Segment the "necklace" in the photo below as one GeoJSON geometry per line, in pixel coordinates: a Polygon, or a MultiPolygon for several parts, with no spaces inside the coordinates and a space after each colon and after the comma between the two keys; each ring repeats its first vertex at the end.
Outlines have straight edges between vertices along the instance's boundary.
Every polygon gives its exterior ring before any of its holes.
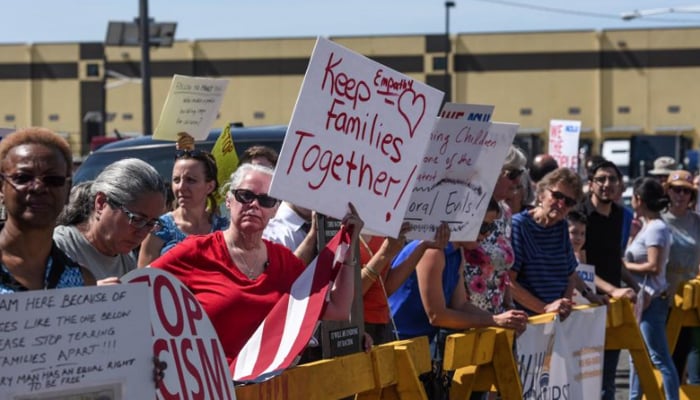
{"type": "Polygon", "coordinates": [[[262,273],[267,263],[262,261],[261,252],[257,248],[250,251],[252,253],[252,262],[245,254],[247,251],[235,245],[232,240],[225,240],[229,248],[229,252],[235,265],[248,279],[253,280],[257,279],[262,273]]]}

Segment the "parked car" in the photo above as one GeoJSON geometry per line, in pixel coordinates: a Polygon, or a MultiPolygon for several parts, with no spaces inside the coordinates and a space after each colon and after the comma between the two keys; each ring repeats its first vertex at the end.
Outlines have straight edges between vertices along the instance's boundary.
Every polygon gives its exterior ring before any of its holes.
{"type": "MultiPolygon", "coordinates": [[[[122,140],[104,145],[89,155],[75,173],[73,177],[73,185],[81,182],[94,179],[105,167],[118,160],[131,157],[142,159],[154,167],[166,181],[170,181],[174,162],[175,146],[173,141],[154,140],[150,135],[135,138],[122,140]]],[[[287,127],[282,125],[275,126],[239,127],[231,126],[231,133],[234,145],[239,156],[248,148],[254,145],[264,145],[273,148],[279,152],[283,142],[287,127]]],[[[210,151],[221,133],[221,129],[211,130],[206,140],[196,142],[197,149],[210,151]]]]}

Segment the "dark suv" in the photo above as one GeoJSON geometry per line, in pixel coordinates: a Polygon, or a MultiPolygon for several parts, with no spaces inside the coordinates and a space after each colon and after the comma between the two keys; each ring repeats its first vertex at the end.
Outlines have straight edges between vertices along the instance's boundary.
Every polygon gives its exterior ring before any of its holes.
{"type": "MultiPolygon", "coordinates": [[[[150,135],[124,140],[104,145],[89,155],[73,176],[73,184],[94,179],[105,167],[118,160],[131,157],[141,159],[154,166],[166,181],[170,181],[175,154],[175,143],[171,141],[154,140],[150,135]]],[[[254,145],[263,145],[273,148],[279,152],[283,142],[287,127],[282,125],[276,126],[238,127],[231,126],[231,133],[234,145],[239,156],[248,148],[254,145]]],[[[197,142],[195,148],[210,151],[220,134],[221,128],[210,132],[206,140],[197,142]]]]}

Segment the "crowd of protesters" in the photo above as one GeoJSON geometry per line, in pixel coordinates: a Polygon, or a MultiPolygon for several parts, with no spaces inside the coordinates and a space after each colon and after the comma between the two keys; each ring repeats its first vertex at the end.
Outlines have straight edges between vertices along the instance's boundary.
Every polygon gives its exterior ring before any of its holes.
{"type": "MultiPolygon", "coordinates": [[[[433,240],[405,242],[411,224],[404,224],[397,238],[361,234],[363,222],[351,203],[342,222],[351,232],[351,247],[330,293],[323,319],[348,319],[354,291],[353,266],[359,263],[366,330],[375,344],[424,335],[430,337],[436,366],[441,359],[445,337],[456,330],[493,326],[524,332],[529,315],[556,312],[563,321],[572,312],[574,291],[591,303],[606,304],[609,298],[628,298],[635,302],[641,330],[652,361],[662,374],[666,399],[678,399],[680,383],[700,383],[700,329],[683,328],[674,355],[668,347],[664,328],[674,294],[684,282],[697,276],[700,262],[700,216],[696,211],[698,180],[668,157],[658,159],[649,175],[633,181],[631,205],[622,204],[623,176],[615,164],[602,158],[591,158],[583,175],[559,166],[547,155],[537,155],[528,169],[526,156],[512,145],[502,165],[475,242],[450,242],[448,225],[440,225],[433,240]],[[590,290],[576,272],[580,262],[595,266],[595,290],[590,290]]],[[[47,129],[31,128],[15,132],[0,141],[0,192],[7,217],[0,231],[0,293],[101,284],[116,284],[122,275],[138,267],[162,268],[178,277],[198,298],[220,337],[226,357],[230,363],[283,293],[287,292],[318,251],[315,212],[267,195],[277,159],[275,150],[255,145],[228,182],[217,182],[217,167],[213,157],[185,140],[177,143],[171,186],[176,202],[167,205],[167,185],[152,167],[137,159],[126,159],[109,166],[93,181],[77,185],[70,192],[71,156],[67,142],[47,129]],[[215,199],[220,183],[225,191],[225,213],[215,199]]],[[[604,352],[602,399],[614,399],[616,369],[620,351],[604,352]]],[[[630,398],[641,398],[639,381],[632,366],[630,398]]],[[[428,388],[432,399],[446,394],[438,378],[428,388]]],[[[476,393],[473,398],[486,398],[486,393],[476,393]]]]}

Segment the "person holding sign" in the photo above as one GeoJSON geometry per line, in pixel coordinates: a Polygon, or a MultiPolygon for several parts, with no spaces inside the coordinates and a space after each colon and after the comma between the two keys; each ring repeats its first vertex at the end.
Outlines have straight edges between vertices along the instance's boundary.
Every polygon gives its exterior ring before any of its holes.
{"type": "Polygon", "coordinates": [[[134,251],[149,232],[161,227],[157,217],[164,211],[166,198],[166,185],[157,171],[146,162],[135,158],[127,158],[113,163],[106,168],[92,181],[84,182],[72,189],[69,203],[59,218],[54,234],[54,239],[59,247],[80,264],[89,269],[100,283],[115,283],[119,278],[137,267],[134,251]]]}
{"type": "Polygon", "coordinates": [[[70,148],[65,140],[50,130],[42,128],[29,128],[14,132],[0,141],[0,191],[8,218],[0,230],[0,294],[23,291],[85,286],[96,284],[93,275],[69,258],[53,243],[52,236],[56,221],[68,198],[72,160],[70,148]]]}
{"type": "MultiPolygon", "coordinates": [[[[226,207],[230,210],[231,224],[225,231],[217,231],[207,235],[191,236],[152,263],[151,267],[164,269],[177,277],[192,291],[207,313],[218,335],[230,365],[281,297],[291,292],[292,285],[306,267],[290,250],[283,246],[263,239],[262,232],[274,214],[280,201],[267,195],[273,173],[272,169],[261,165],[243,164],[232,174],[226,200],[226,207]]],[[[354,289],[353,282],[354,273],[351,261],[355,256],[354,251],[347,251],[346,257],[330,293],[322,318],[340,320],[349,318],[354,289]]],[[[363,224],[351,205],[352,212],[344,218],[343,223],[352,229],[351,250],[355,244],[363,224]]]]}
{"type": "Polygon", "coordinates": [[[215,194],[219,186],[217,180],[218,171],[216,163],[210,152],[194,149],[194,140],[189,135],[181,133],[176,146],[175,161],[172,173],[172,189],[177,205],[174,210],[163,215],[158,219],[162,228],[151,232],[142,243],[138,259],[138,267],[144,267],[179,243],[189,235],[204,234],[224,229],[228,226],[228,219],[218,214],[218,207],[216,203],[215,194]]]}
{"type": "Polygon", "coordinates": [[[557,312],[563,320],[571,313],[573,302],[566,296],[580,280],[576,272],[577,262],[569,238],[567,223],[565,219],[570,209],[576,205],[582,196],[582,184],[578,174],[567,168],[559,168],[544,176],[537,186],[537,206],[531,210],[525,210],[513,217],[512,243],[515,255],[515,261],[509,272],[513,298],[520,308],[531,314],[557,312]]]}

